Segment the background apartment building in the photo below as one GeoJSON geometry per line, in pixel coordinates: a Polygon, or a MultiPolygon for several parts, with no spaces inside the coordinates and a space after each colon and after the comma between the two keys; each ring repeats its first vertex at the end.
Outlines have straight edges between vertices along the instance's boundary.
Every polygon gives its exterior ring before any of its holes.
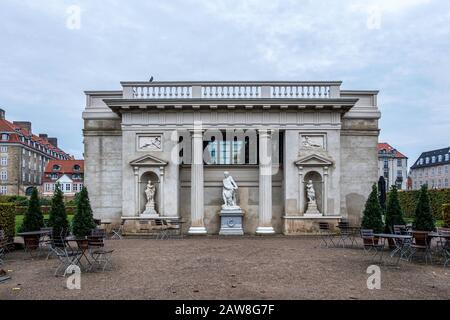
{"type": "Polygon", "coordinates": [[[420,189],[421,185],[427,184],[430,189],[438,189],[449,188],[450,176],[449,172],[450,160],[450,147],[446,148],[424,152],[423,152],[411,168],[410,173],[412,188],[414,190],[420,189]]]}
{"type": "Polygon", "coordinates": [[[44,171],[46,164],[52,159],[65,160],[72,157],[58,148],[57,138],[49,138],[46,134],[34,135],[32,132],[32,127],[31,122],[19,121],[9,122],[5,117],[5,111],[0,108],[0,194],[7,195],[30,195],[33,187],[41,186],[44,171]]]}
{"type": "Polygon", "coordinates": [[[387,143],[378,143],[378,158],[379,176],[383,176],[386,182],[387,191],[393,185],[397,186],[398,190],[407,190],[407,182],[408,158],[396,149],[387,143]]]}

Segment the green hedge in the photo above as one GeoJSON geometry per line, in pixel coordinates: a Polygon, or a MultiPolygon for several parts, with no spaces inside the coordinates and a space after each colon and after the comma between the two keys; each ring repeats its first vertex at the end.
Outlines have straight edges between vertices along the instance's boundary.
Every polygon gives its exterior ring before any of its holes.
{"type": "Polygon", "coordinates": [[[4,230],[7,237],[10,238],[14,237],[15,233],[15,217],[16,211],[15,204],[11,203],[0,203],[0,229],[4,230]]]}
{"type": "Polygon", "coordinates": [[[447,203],[442,206],[443,225],[443,227],[448,228],[450,228],[450,204],[447,203]]]}
{"type": "MultiPolygon", "coordinates": [[[[28,207],[24,206],[19,206],[17,207],[16,208],[16,215],[24,215],[27,210],[28,207]]],[[[76,206],[66,206],[66,211],[68,215],[74,215],[76,211],[76,206]]],[[[45,215],[50,213],[51,206],[41,206],[42,213],[45,215]]]]}
{"type": "MultiPolygon", "coordinates": [[[[442,220],[442,209],[443,205],[450,202],[450,189],[433,189],[428,191],[430,198],[432,214],[436,220],[442,220]]],[[[417,201],[419,197],[419,190],[414,190],[410,191],[399,191],[398,194],[399,201],[405,216],[409,218],[414,217],[414,213],[416,208],[417,201]]]]}

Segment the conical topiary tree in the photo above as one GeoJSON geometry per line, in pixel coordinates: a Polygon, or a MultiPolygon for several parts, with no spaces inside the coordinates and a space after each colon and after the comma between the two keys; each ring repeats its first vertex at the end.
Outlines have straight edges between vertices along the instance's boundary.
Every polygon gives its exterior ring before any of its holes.
{"type": "Polygon", "coordinates": [[[44,227],[44,218],[41,210],[40,203],[38,195],[38,191],[37,188],[33,188],[32,193],[30,199],[28,203],[28,208],[25,213],[23,223],[21,227],[21,231],[24,232],[36,231],[40,230],[40,228],[44,227]]]}
{"type": "Polygon", "coordinates": [[[69,222],[68,222],[66,210],[64,202],[64,197],[59,184],[57,184],[52,199],[50,214],[49,219],[49,226],[53,228],[53,234],[56,236],[60,236],[63,229],[66,233],[69,228],[69,222]]]}
{"type": "Polygon", "coordinates": [[[388,196],[387,204],[386,208],[385,225],[385,232],[393,232],[393,225],[404,225],[405,223],[403,218],[403,214],[398,197],[398,192],[396,186],[392,186],[388,196]]]}
{"type": "Polygon", "coordinates": [[[72,224],[72,228],[74,235],[81,238],[89,235],[91,229],[95,228],[96,224],[94,223],[92,211],[90,204],[87,188],[83,187],[80,193],[76,196],[77,209],[72,224]]]}
{"type": "Polygon", "coordinates": [[[419,197],[416,207],[415,212],[413,227],[415,230],[424,231],[431,231],[435,230],[435,223],[434,218],[431,211],[430,200],[427,185],[423,185],[420,190],[419,197]]]}
{"type": "Polygon", "coordinates": [[[375,233],[379,233],[383,232],[382,211],[379,201],[378,197],[378,193],[376,184],[372,185],[372,190],[367,200],[363,214],[362,224],[362,228],[367,229],[372,229],[375,233]]]}

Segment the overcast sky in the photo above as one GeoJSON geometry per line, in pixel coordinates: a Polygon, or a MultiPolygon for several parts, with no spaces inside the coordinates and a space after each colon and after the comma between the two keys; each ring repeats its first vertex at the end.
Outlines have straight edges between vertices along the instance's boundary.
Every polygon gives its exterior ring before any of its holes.
{"type": "Polygon", "coordinates": [[[79,158],[83,153],[81,113],[85,105],[84,90],[120,89],[120,80],[148,80],[151,74],[158,80],[342,80],[344,89],[380,89],[379,106],[382,112],[380,141],[388,142],[409,157],[411,166],[421,151],[450,146],[450,0],[344,0],[340,1],[268,0],[221,0],[127,1],[109,0],[70,1],[56,0],[0,0],[0,106],[6,110],[8,120],[32,120],[34,133],[45,132],[60,139],[60,147],[79,158]],[[79,26],[75,18],[77,7],[81,10],[79,26]]]}

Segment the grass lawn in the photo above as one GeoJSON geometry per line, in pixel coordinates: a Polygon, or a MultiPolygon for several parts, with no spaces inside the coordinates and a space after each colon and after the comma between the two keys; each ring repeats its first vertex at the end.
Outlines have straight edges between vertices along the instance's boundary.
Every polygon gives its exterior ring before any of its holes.
{"type": "MultiPolygon", "coordinates": [[[[24,217],[23,215],[16,215],[15,221],[16,229],[16,233],[18,233],[19,227],[22,225],[24,217]]],[[[72,223],[72,221],[74,216],[72,215],[67,215],[70,226],[72,223]]],[[[49,219],[49,215],[47,214],[48,215],[44,215],[44,219],[49,219]]]]}
{"type": "MultiPolygon", "coordinates": [[[[436,224],[435,222],[436,227],[442,227],[444,223],[444,221],[442,220],[436,220],[436,224]]],[[[415,218],[404,218],[405,222],[408,223],[413,223],[414,219],[415,218]]]]}

